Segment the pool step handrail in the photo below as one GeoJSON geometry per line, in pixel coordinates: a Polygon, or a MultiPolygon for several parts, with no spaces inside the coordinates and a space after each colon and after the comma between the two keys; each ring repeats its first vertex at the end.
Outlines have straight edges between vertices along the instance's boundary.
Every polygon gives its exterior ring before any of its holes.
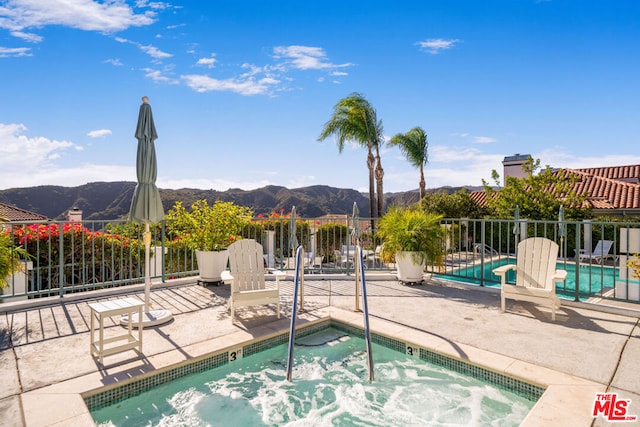
{"type": "MultiPolygon", "coordinates": [[[[357,290],[359,278],[362,291],[365,340],[367,353],[367,357],[369,376],[369,381],[374,381],[374,366],[372,354],[367,296],[366,287],[366,280],[364,272],[364,259],[361,246],[357,244],[356,251],[358,264],[356,266],[356,288],[357,290]]],[[[293,303],[287,357],[286,378],[290,383],[292,376],[295,335],[295,327],[298,309],[298,294],[301,276],[305,273],[301,270],[302,261],[303,247],[299,245],[296,252],[293,303]]]]}
{"type": "Polygon", "coordinates": [[[295,335],[295,327],[298,308],[297,309],[298,301],[298,294],[300,282],[300,275],[304,274],[304,270],[300,268],[302,263],[303,246],[300,244],[296,250],[295,265],[294,290],[293,299],[292,315],[291,320],[289,337],[286,373],[286,378],[290,383],[292,375],[293,359],[295,335]]]}
{"type": "Polygon", "coordinates": [[[374,366],[372,354],[372,350],[370,332],[368,307],[366,287],[366,283],[363,252],[359,243],[356,247],[357,264],[356,267],[356,290],[358,286],[358,279],[360,279],[362,294],[365,339],[367,354],[367,358],[369,374],[369,381],[374,381],[374,366]]]}
{"type": "Polygon", "coordinates": [[[482,254],[491,256],[495,256],[499,255],[499,252],[487,244],[478,243],[474,243],[473,245],[474,251],[476,254],[482,254]]]}

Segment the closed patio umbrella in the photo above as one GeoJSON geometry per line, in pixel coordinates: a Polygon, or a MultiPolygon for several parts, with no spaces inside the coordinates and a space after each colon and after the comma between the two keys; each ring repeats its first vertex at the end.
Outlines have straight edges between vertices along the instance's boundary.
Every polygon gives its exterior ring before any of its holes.
{"type": "Polygon", "coordinates": [[[289,245],[290,251],[293,251],[293,256],[295,256],[295,252],[299,244],[297,238],[296,233],[297,229],[296,218],[296,209],[293,205],[291,213],[289,227],[289,245]]]}
{"type": "MultiPolygon", "coordinates": [[[[297,261],[296,257],[296,253],[299,243],[296,234],[297,230],[296,217],[296,209],[293,205],[291,212],[288,233],[289,231],[289,245],[294,261],[294,266],[297,261]]],[[[302,266],[301,264],[299,271],[300,277],[299,300],[300,298],[298,312],[305,312],[304,305],[304,261],[302,266]]]]}
{"type": "Polygon", "coordinates": [[[517,243],[519,239],[520,234],[520,230],[519,209],[519,205],[516,205],[514,213],[514,224],[513,229],[514,239],[516,246],[516,254],[517,252],[517,243]]]}
{"type": "Polygon", "coordinates": [[[151,107],[148,103],[148,98],[145,96],[140,107],[135,136],[138,141],[136,165],[137,177],[137,185],[134,192],[130,210],[130,220],[137,223],[146,225],[158,223],[164,219],[164,213],[161,198],[158,189],[155,184],[157,176],[157,163],[154,142],[157,137],[155,126],[153,119],[151,107]]]}
{"type": "Polygon", "coordinates": [[[514,215],[514,221],[513,234],[517,236],[518,235],[520,234],[520,230],[519,213],[519,205],[516,205],[514,215]]]}
{"type": "Polygon", "coordinates": [[[156,224],[164,219],[164,212],[159,191],[155,184],[157,175],[157,163],[154,142],[157,137],[155,126],[153,119],[151,107],[148,103],[148,97],[144,96],[140,107],[135,136],[138,141],[136,166],[137,176],[137,183],[131,203],[129,218],[132,222],[145,225],[145,231],[143,237],[145,248],[145,310],[142,321],[144,326],[153,326],[167,322],[172,319],[172,314],[168,310],[160,309],[151,310],[150,297],[151,282],[150,277],[150,249],[151,239],[150,224],[156,224]]]}
{"type": "Polygon", "coordinates": [[[355,244],[358,244],[360,235],[359,224],[359,209],[356,203],[357,202],[354,202],[352,215],[353,227],[351,233],[355,242],[355,244]]]}
{"type": "MultiPolygon", "coordinates": [[[[355,201],[353,205],[352,216],[352,228],[351,233],[355,245],[359,244],[360,233],[359,226],[359,209],[355,201]]],[[[354,246],[354,253],[350,256],[353,256],[354,263],[354,267],[356,271],[356,279],[358,276],[360,262],[357,258],[357,250],[354,246]]],[[[359,298],[358,292],[357,279],[356,282],[356,298],[359,298]]],[[[347,249],[347,256],[349,260],[350,258],[348,251],[348,247],[347,249]]],[[[356,310],[358,308],[356,302],[356,310]]]]}
{"type": "Polygon", "coordinates": [[[560,239],[560,257],[562,258],[564,240],[566,236],[566,231],[565,216],[564,207],[562,204],[559,209],[558,220],[558,235],[560,239]]]}

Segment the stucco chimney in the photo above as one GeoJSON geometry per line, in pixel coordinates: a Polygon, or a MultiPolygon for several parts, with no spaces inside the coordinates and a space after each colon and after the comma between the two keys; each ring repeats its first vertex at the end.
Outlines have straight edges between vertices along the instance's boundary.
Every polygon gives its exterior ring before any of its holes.
{"type": "Polygon", "coordinates": [[[77,207],[73,207],[70,211],[69,209],[67,216],[68,216],[68,221],[71,222],[82,222],[82,210],[78,209],[77,207]]]}
{"type": "Polygon", "coordinates": [[[516,154],[512,156],[506,156],[503,161],[504,172],[503,173],[503,185],[506,185],[506,178],[510,176],[518,178],[522,178],[526,177],[526,173],[522,167],[532,157],[528,154],[516,154]]]}

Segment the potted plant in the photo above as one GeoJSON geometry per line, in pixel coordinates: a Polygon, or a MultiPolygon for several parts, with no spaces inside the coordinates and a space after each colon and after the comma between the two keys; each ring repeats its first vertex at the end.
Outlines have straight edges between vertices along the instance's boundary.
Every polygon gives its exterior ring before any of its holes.
{"type": "Polygon", "coordinates": [[[9,234],[0,228],[0,291],[2,291],[10,282],[11,275],[25,271],[25,262],[22,262],[30,257],[23,248],[15,246],[9,234]]]}
{"type": "Polygon", "coordinates": [[[250,208],[239,206],[231,202],[216,201],[211,205],[204,198],[193,203],[189,212],[180,201],[166,214],[168,232],[182,242],[187,248],[195,250],[201,282],[221,282],[221,272],[227,267],[228,253],[226,249],[231,243],[240,238],[243,227],[247,225],[253,216],[253,212],[250,208]]]}
{"type": "Polygon", "coordinates": [[[380,220],[378,226],[378,234],[383,243],[382,254],[384,260],[388,262],[396,262],[398,278],[402,283],[411,283],[422,282],[426,263],[434,265],[441,265],[443,256],[442,241],[442,229],[440,225],[441,216],[427,213],[417,205],[404,208],[397,206],[392,206],[380,220]]]}

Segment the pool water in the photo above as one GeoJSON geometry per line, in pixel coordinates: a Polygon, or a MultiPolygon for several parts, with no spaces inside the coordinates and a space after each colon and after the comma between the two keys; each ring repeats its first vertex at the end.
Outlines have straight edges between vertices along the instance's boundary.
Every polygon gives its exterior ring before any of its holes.
{"type": "MultiPolygon", "coordinates": [[[[588,296],[597,294],[605,290],[615,287],[616,280],[620,280],[618,269],[609,266],[591,265],[581,264],[579,267],[579,291],[582,296],[588,296]]],[[[509,264],[515,264],[515,258],[501,258],[496,260],[492,260],[484,263],[484,266],[478,265],[459,269],[447,273],[447,275],[454,276],[456,280],[471,283],[479,283],[481,278],[487,281],[489,286],[499,286],[499,276],[494,275],[492,271],[499,266],[509,264]]],[[[567,277],[564,283],[558,283],[556,289],[557,293],[561,296],[572,298],[575,296],[576,284],[576,266],[574,262],[558,262],[556,268],[567,271],[567,277]]],[[[515,271],[511,271],[507,273],[507,282],[515,283],[515,271]]]]}
{"type": "Polygon", "coordinates": [[[139,395],[91,412],[98,426],[144,425],[149,426],[308,426],[399,426],[450,425],[472,426],[477,425],[518,426],[536,403],[513,392],[374,343],[372,351],[375,365],[375,380],[369,383],[364,341],[332,327],[296,340],[292,383],[285,381],[287,345],[279,345],[216,368],[170,382],[139,395]]]}

